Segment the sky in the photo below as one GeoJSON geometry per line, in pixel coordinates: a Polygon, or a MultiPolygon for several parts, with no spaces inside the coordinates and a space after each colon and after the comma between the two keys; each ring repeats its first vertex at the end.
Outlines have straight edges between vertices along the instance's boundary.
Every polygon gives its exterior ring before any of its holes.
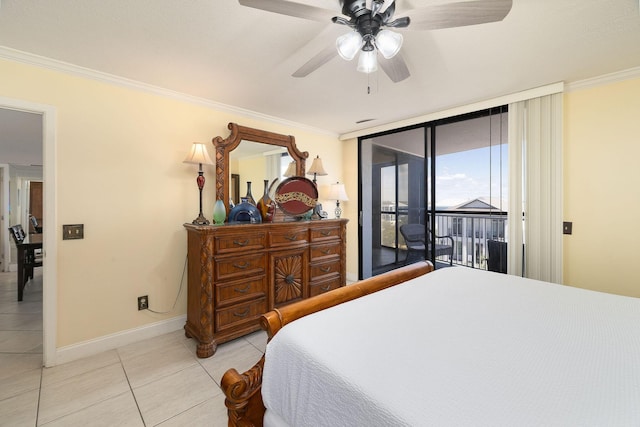
{"type": "Polygon", "coordinates": [[[476,198],[497,199],[508,200],[508,154],[506,144],[499,146],[488,147],[438,156],[436,160],[436,207],[451,207],[476,198]],[[502,175],[502,195],[500,179],[502,175]]]}
{"type": "MultiPolygon", "coordinates": [[[[436,190],[437,208],[445,208],[455,206],[477,198],[496,200],[503,199],[503,210],[507,210],[508,202],[508,157],[507,144],[487,147],[437,156],[436,161],[436,190]],[[499,191],[502,186],[502,193],[499,191]]],[[[394,177],[394,168],[384,168],[382,201],[392,201],[394,197],[395,182],[394,177]]],[[[399,200],[402,204],[404,191],[400,190],[399,200]]]]}

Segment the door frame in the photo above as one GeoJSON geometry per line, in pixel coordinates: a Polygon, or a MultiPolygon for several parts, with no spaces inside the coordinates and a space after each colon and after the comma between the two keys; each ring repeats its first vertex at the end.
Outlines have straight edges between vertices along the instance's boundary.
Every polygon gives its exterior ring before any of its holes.
{"type": "Polygon", "coordinates": [[[0,192],[0,240],[2,247],[1,251],[3,255],[2,264],[2,269],[5,273],[10,271],[11,250],[10,241],[10,237],[7,231],[9,226],[9,165],[7,164],[0,164],[0,181],[1,185],[0,192]]]}
{"type": "Polygon", "coordinates": [[[56,185],[56,122],[57,112],[56,108],[50,105],[36,103],[28,101],[4,97],[0,97],[0,108],[23,111],[42,115],[43,173],[43,222],[49,225],[43,229],[43,254],[45,258],[43,265],[43,366],[54,366],[56,362],[57,324],[57,245],[56,234],[57,224],[56,185]]]}

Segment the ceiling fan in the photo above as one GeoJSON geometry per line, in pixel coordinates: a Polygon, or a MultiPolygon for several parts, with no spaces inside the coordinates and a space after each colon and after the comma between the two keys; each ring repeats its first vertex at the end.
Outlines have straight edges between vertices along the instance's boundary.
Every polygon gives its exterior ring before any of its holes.
{"type": "Polygon", "coordinates": [[[508,14],[512,6],[512,0],[471,0],[433,5],[403,12],[404,16],[394,19],[395,7],[395,0],[338,0],[342,9],[340,16],[336,11],[285,0],[238,0],[241,5],[266,11],[327,23],[331,22],[349,27],[351,31],[339,37],[335,45],[322,50],[291,75],[295,77],[304,77],[319,68],[337,55],[346,60],[352,60],[360,52],[357,69],[362,72],[369,73],[376,71],[379,65],[393,82],[399,82],[409,77],[410,73],[402,55],[398,55],[404,38],[401,34],[388,29],[429,30],[464,26],[500,21],[508,14]],[[383,57],[378,63],[378,53],[383,57]]]}

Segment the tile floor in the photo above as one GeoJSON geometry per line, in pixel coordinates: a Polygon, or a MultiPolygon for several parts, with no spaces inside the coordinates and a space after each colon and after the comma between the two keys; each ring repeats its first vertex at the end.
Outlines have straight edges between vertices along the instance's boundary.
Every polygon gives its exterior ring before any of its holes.
{"type": "Polygon", "coordinates": [[[233,367],[241,371],[248,369],[259,359],[266,345],[266,333],[260,332],[220,345],[215,355],[207,360],[195,357],[196,342],[186,338],[181,330],[76,361],[50,368],[42,368],[42,278],[40,273],[27,285],[23,302],[16,302],[16,273],[0,273],[0,426],[66,426],[227,426],[227,420],[224,396],[219,386],[222,375],[229,368],[233,367]]]}

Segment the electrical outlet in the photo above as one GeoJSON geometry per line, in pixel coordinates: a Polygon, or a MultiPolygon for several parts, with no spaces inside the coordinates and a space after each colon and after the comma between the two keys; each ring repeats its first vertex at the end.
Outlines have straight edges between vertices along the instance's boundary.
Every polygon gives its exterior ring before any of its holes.
{"type": "Polygon", "coordinates": [[[144,296],[142,296],[138,297],[138,310],[145,310],[149,308],[149,303],[148,296],[146,295],[144,296]]]}

